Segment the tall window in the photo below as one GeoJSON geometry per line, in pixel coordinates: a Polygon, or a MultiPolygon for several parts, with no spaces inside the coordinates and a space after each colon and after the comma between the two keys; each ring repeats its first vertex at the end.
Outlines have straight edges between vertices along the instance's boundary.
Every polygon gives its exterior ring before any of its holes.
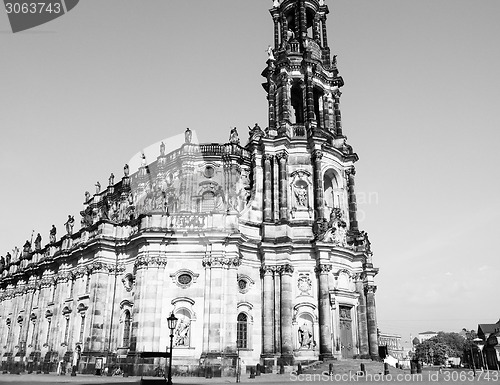
{"type": "Polygon", "coordinates": [[[52,298],[51,302],[55,302],[56,294],[57,287],[57,283],[54,283],[52,293],[52,298]]]}
{"type": "Polygon", "coordinates": [[[215,209],[215,194],[212,192],[205,192],[202,196],[201,208],[201,212],[209,212],[215,209]]]}
{"type": "Polygon", "coordinates": [[[50,334],[51,318],[52,317],[48,317],[47,320],[48,324],[47,326],[46,341],[46,345],[48,345],[49,341],[50,334]]]}
{"type": "Polygon", "coordinates": [[[131,315],[130,314],[130,310],[125,310],[124,317],[123,336],[123,347],[127,347],[129,346],[130,338],[131,315]]]}
{"type": "Polygon", "coordinates": [[[79,337],[79,342],[83,343],[84,332],[85,322],[85,315],[83,312],[81,315],[81,321],[79,337]]]}
{"type": "Polygon", "coordinates": [[[65,324],[64,341],[65,344],[68,344],[69,341],[68,340],[69,332],[70,318],[69,314],[65,316],[65,320],[66,320],[65,324]]]}
{"type": "Polygon", "coordinates": [[[89,293],[90,283],[91,277],[90,272],[88,275],[87,273],[86,284],[85,289],[85,293],[89,293]]]}
{"type": "Polygon", "coordinates": [[[69,297],[67,298],[71,298],[73,297],[73,293],[74,289],[75,279],[72,277],[71,276],[69,291],[69,297]]]}
{"type": "Polygon", "coordinates": [[[237,348],[244,348],[242,349],[248,348],[248,316],[244,313],[240,313],[237,317],[237,348]]]}

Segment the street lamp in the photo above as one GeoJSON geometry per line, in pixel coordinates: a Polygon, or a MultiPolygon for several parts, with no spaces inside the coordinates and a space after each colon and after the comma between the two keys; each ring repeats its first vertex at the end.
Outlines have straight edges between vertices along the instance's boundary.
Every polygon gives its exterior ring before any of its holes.
{"type": "Polygon", "coordinates": [[[170,355],[169,368],[167,385],[172,385],[172,361],[173,355],[172,351],[173,347],[173,343],[174,331],[177,325],[178,318],[174,316],[176,315],[172,312],[170,316],[167,319],[168,323],[168,327],[170,330],[170,355]]]}
{"type": "Polygon", "coordinates": [[[472,341],[477,345],[481,358],[481,362],[482,368],[488,370],[488,368],[486,364],[485,363],[483,352],[484,345],[483,347],[483,345],[484,341],[480,338],[476,338],[472,341]]]}

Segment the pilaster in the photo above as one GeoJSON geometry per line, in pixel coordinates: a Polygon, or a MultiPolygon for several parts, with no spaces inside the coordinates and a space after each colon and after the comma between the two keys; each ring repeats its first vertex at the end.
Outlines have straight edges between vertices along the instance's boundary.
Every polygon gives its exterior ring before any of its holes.
{"type": "Polygon", "coordinates": [[[318,278],[319,285],[318,302],[319,323],[320,339],[319,343],[320,347],[320,359],[324,360],[333,359],[333,354],[331,332],[330,328],[331,322],[330,315],[331,317],[330,299],[328,279],[328,276],[333,266],[329,264],[320,264],[316,267],[316,271],[318,278]]]}

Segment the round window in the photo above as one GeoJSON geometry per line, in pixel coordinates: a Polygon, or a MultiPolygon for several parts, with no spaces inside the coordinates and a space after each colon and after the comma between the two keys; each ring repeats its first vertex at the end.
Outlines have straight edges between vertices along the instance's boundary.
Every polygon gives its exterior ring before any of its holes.
{"type": "Polygon", "coordinates": [[[178,282],[182,285],[188,285],[190,284],[192,280],[192,276],[189,274],[185,273],[178,275],[178,282]]]}
{"type": "Polygon", "coordinates": [[[213,177],[213,176],[215,172],[214,168],[211,166],[207,166],[205,169],[204,173],[205,177],[209,178],[213,177]]]}
{"type": "Polygon", "coordinates": [[[248,284],[246,280],[242,279],[241,278],[238,282],[239,289],[242,291],[247,289],[248,284]]]}

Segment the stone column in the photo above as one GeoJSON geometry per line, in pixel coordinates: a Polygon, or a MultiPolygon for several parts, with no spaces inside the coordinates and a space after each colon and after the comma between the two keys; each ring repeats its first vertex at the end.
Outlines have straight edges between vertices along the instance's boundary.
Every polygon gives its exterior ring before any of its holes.
{"type": "Polygon", "coordinates": [[[286,365],[290,365],[293,364],[293,349],[292,326],[293,311],[292,280],[293,268],[289,263],[280,267],[281,285],[281,353],[281,362],[286,365]]]}
{"type": "Polygon", "coordinates": [[[285,150],[277,155],[277,157],[279,164],[279,204],[280,220],[284,221],[288,220],[288,214],[287,191],[288,191],[287,184],[288,179],[287,178],[287,163],[288,155],[285,150]]]}
{"type": "Polygon", "coordinates": [[[355,192],[355,184],[354,179],[355,171],[354,167],[346,170],[346,172],[348,192],[349,210],[350,228],[351,231],[358,231],[357,212],[357,208],[355,192]]]}
{"type": "Polygon", "coordinates": [[[283,48],[285,45],[286,47],[287,39],[288,23],[286,17],[282,17],[281,22],[281,40],[283,48]]]}
{"type": "Polygon", "coordinates": [[[138,314],[134,314],[134,320],[134,324],[137,320],[136,349],[139,350],[152,351],[155,338],[155,330],[156,296],[156,285],[158,269],[157,260],[149,256],[142,255],[136,259],[137,278],[136,279],[139,298],[138,302],[134,303],[134,313],[137,307],[138,314]]]}
{"type": "Polygon", "coordinates": [[[320,33],[319,22],[320,24],[319,15],[320,14],[316,13],[313,20],[313,39],[319,44],[321,44],[320,33]]]}
{"type": "Polygon", "coordinates": [[[359,295],[357,310],[358,327],[359,345],[359,353],[361,358],[370,358],[369,349],[368,332],[367,321],[366,300],[364,291],[363,282],[358,279],[355,284],[356,286],[356,291],[359,295]]]}
{"type": "Polygon", "coordinates": [[[326,19],[326,15],[324,15],[321,17],[322,35],[322,47],[324,48],[328,47],[327,36],[326,19]]]}
{"type": "Polygon", "coordinates": [[[274,272],[272,268],[268,266],[262,266],[261,273],[263,280],[263,355],[270,355],[274,354],[274,332],[273,328],[274,324],[274,272]]]}
{"type": "Polygon", "coordinates": [[[272,78],[272,74],[269,74],[268,79],[269,88],[268,93],[267,100],[268,98],[268,120],[269,128],[271,129],[275,129],[277,125],[276,122],[276,85],[273,79],[272,78]]]}
{"type": "Polygon", "coordinates": [[[333,96],[334,102],[334,112],[335,116],[336,128],[335,126],[336,135],[341,136],[343,135],[342,131],[341,114],[339,104],[340,104],[340,100],[341,92],[337,90],[334,94],[333,96]]]}
{"type": "Polygon", "coordinates": [[[312,154],[313,165],[314,171],[314,201],[316,217],[317,220],[320,220],[324,218],[324,197],[322,176],[321,169],[321,161],[323,154],[321,150],[314,150],[312,154]]]}
{"type": "Polygon", "coordinates": [[[274,45],[275,49],[279,48],[279,14],[277,13],[273,15],[274,29],[274,45]]]}
{"type": "Polygon", "coordinates": [[[307,33],[307,26],[306,9],[305,0],[299,0],[298,11],[299,9],[299,29],[300,27],[299,33],[300,33],[299,37],[300,41],[304,41],[302,39],[307,33]]]}
{"type": "Polygon", "coordinates": [[[315,118],[314,105],[314,99],[312,79],[312,71],[310,67],[306,67],[306,94],[306,109],[307,117],[305,121],[311,125],[316,122],[315,118]]]}
{"type": "Polygon", "coordinates": [[[104,264],[99,262],[95,262],[92,267],[92,279],[90,292],[93,293],[91,318],[92,317],[90,334],[91,338],[90,347],[90,351],[95,352],[102,352],[105,348],[105,342],[104,325],[105,323],[104,314],[106,306],[106,301],[107,295],[108,273],[104,264]]]}
{"type": "Polygon", "coordinates": [[[374,359],[379,357],[378,347],[377,324],[376,315],[375,296],[376,286],[372,285],[368,285],[365,287],[366,299],[367,321],[368,330],[369,348],[370,356],[374,359]]]}
{"type": "Polygon", "coordinates": [[[238,290],[235,290],[235,285],[237,285],[237,271],[238,267],[237,258],[229,259],[227,267],[224,271],[225,278],[223,288],[224,291],[223,304],[224,317],[225,321],[223,322],[226,333],[225,332],[224,350],[228,353],[237,354],[237,345],[236,347],[237,338],[238,294],[238,290]]]}
{"type": "Polygon", "coordinates": [[[272,193],[272,184],[273,180],[272,176],[271,163],[272,156],[268,154],[263,154],[264,166],[264,195],[263,193],[264,200],[264,221],[269,223],[272,219],[272,210],[273,206],[272,193]]]}
{"type": "Polygon", "coordinates": [[[320,339],[319,343],[320,345],[320,360],[333,359],[332,348],[332,342],[330,326],[331,322],[330,315],[331,317],[330,297],[329,290],[328,275],[332,268],[332,266],[328,264],[321,264],[316,267],[316,271],[318,278],[318,285],[319,289],[318,300],[319,325],[320,339]]]}

